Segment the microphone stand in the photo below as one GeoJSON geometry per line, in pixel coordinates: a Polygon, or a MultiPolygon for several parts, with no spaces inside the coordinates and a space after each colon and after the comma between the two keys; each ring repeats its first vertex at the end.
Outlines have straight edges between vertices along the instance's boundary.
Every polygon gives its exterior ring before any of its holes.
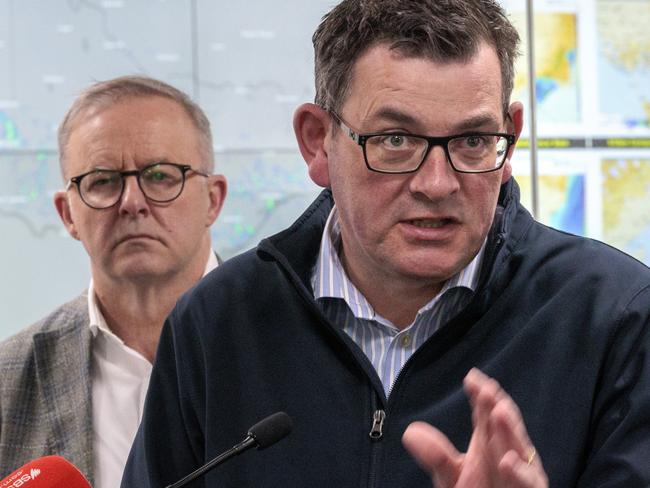
{"type": "Polygon", "coordinates": [[[256,446],[257,442],[253,436],[248,435],[245,439],[231,448],[210,461],[196,470],[192,472],[180,480],[166,487],[167,488],[180,488],[200,476],[214,467],[231,458],[251,448],[256,446]]]}

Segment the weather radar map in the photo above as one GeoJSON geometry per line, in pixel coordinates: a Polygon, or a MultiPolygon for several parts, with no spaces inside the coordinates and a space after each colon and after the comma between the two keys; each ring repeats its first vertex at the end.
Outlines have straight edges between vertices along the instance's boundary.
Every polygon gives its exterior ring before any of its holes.
{"type": "Polygon", "coordinates": [[[212,231],[215,250],[225,259],[255,246],[261,239],[291,224],[321,190],[309,180],[305,164],[297,149],[292,127],[292,113],[300,103],[314,100],[311,34],[322,16],[331,6],[330,0],[283,0],[283,8],[279,9],[274,1],[252,0],[245,7],[223,9],[223,3],[206,0],[73,0],[49,2],[38,0],[0,0],[0,151],[0,224],[4,237],[0,254],[0,324],[0,338],[34,321],[87,287],[90,274],[88,260],[81,244],[69,237],[59,220],[51,196],[64,185],[59,170],[56,136],[58,124],[77,94],[92,82],[126,74],[143,74],[159,78],[187,92],[203,107],[211,121],[215,145],[217,171],[228,177],[229,191],[224,208],[212,231]]]}

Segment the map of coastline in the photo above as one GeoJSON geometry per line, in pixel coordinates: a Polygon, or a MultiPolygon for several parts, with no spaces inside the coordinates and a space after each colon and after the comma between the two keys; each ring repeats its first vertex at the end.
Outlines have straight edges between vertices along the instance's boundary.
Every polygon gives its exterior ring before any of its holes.
{"type": "MultiPolygon", "coordinates": [[[[576,122],[579,120],[578,86],[576,70],[577,56],[577,15],[572,12],[542,12],[534,15],[535,41],[535,91],[538,114],[540,124],[576,122]]],[[[527,106],[528,96],[528,75],[527,40],[525,34],[525,19],[523,14],[515,14],[511,17],[522,34],[522,54],[516,63],[516,75],[512,100],[521,100],[527,106]]]]}
{"type": "Polygon", "coordinates": [[[599,63],[598,70],[600,90],[599,99],[604,121],[618,123],[631,128],[650,128],[650,1],[642,0],[600,0],[596,2],[597,12],[597,25],[599,44],[599,63]]]}
{"type": "MultiPolygon", "coordinates": [[[[541,196],[539,203],[538,220],[557,229],[579,235],[584,235],[586,218],[585,181],[585,175],[579,173],[558,175],[540,174],[538,191],[541,196]]],[[[518,175],[514,176],[520,187],[522,203],[530,210],[532,206],[532,192],[530,175],[518,175]]]]}
{"type": "Polygon", "coordinates": [[[645,262],[650,262],[650,205],[650,158],[646,159],[604,159],[601,163],[601,170],[603,181],[603,236],[605,241],[645,262]]]}

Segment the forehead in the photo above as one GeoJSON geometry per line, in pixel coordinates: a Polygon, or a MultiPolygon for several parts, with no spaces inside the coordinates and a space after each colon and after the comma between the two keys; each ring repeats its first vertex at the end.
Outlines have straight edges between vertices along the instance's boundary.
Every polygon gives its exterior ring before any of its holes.
{"type": "Polygon", "coordinates": [[[501,75],[499,61],[494,49],[484,42],[479,46],[475,55],[468,60],[433,61],[429,58],[405,56],[383,44],[372,47],[361,56],[354,65],[349,94],[342,109],[348,119],[352,113],[355,121],[375,123],[384,119],[399,118],[395,122],[412,122],[419,130],[434,131],[438,133],[450,131],[470,120],[483,120],[487,118],[502,121],[501,75]]]}
{"type": "Polygon", "coordinates": [[[196,164],[200,158],[199,151],[199,134],[192,121],[181,105],[174,101],[163,97],[149,96],[126,98],[108,106],[90,109],[78,116],[70,133],[65,152],[66,156],[65,166],[68,172],[102,166],[119,167],[130,165],[141,166],[151,162],[165,160],[182,163],[196,164]]]}

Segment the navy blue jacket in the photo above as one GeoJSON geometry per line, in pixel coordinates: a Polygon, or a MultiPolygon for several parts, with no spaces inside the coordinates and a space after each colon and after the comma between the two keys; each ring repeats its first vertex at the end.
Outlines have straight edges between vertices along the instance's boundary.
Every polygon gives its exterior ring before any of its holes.
{"type": "Polygon", "coordinates": [[[535,222],[519,202],[518,188],[513,180],[502,187],[499,212],[492,229],[477,292],[467,307],[441,328],[410,359],[398,377],[388,401],[373,366],[337,324],[328,323],[315,303],[309,282],[326,219],[333,201],[326,190],[290,229],[261,242],[257,249],[227,261],[180,300],[164,327],[145,407],[145,414],[125,472],[122,487],[159,488],[172,483],[241,440],[251,424],[276,411],[285,410],[294,421],[293,434],[266,450],[246,453],[217,468],[191,486],[238,487],[431,487],[431,482],[402,447],[400,439],[405,427],[414,420],[426,420],[441,429],[461,451],[466,449],[472,432],[470,407],[462,390],[462,379],[473,365],[498,380],[520,407],[531,438],[542,459],[552,487],[646,487],[650,482],[650,270],[630,257],[599,242],[562,233],[535,222]],[[376,411],[386,413],[378,440],[369,436],[376,411]]]}

